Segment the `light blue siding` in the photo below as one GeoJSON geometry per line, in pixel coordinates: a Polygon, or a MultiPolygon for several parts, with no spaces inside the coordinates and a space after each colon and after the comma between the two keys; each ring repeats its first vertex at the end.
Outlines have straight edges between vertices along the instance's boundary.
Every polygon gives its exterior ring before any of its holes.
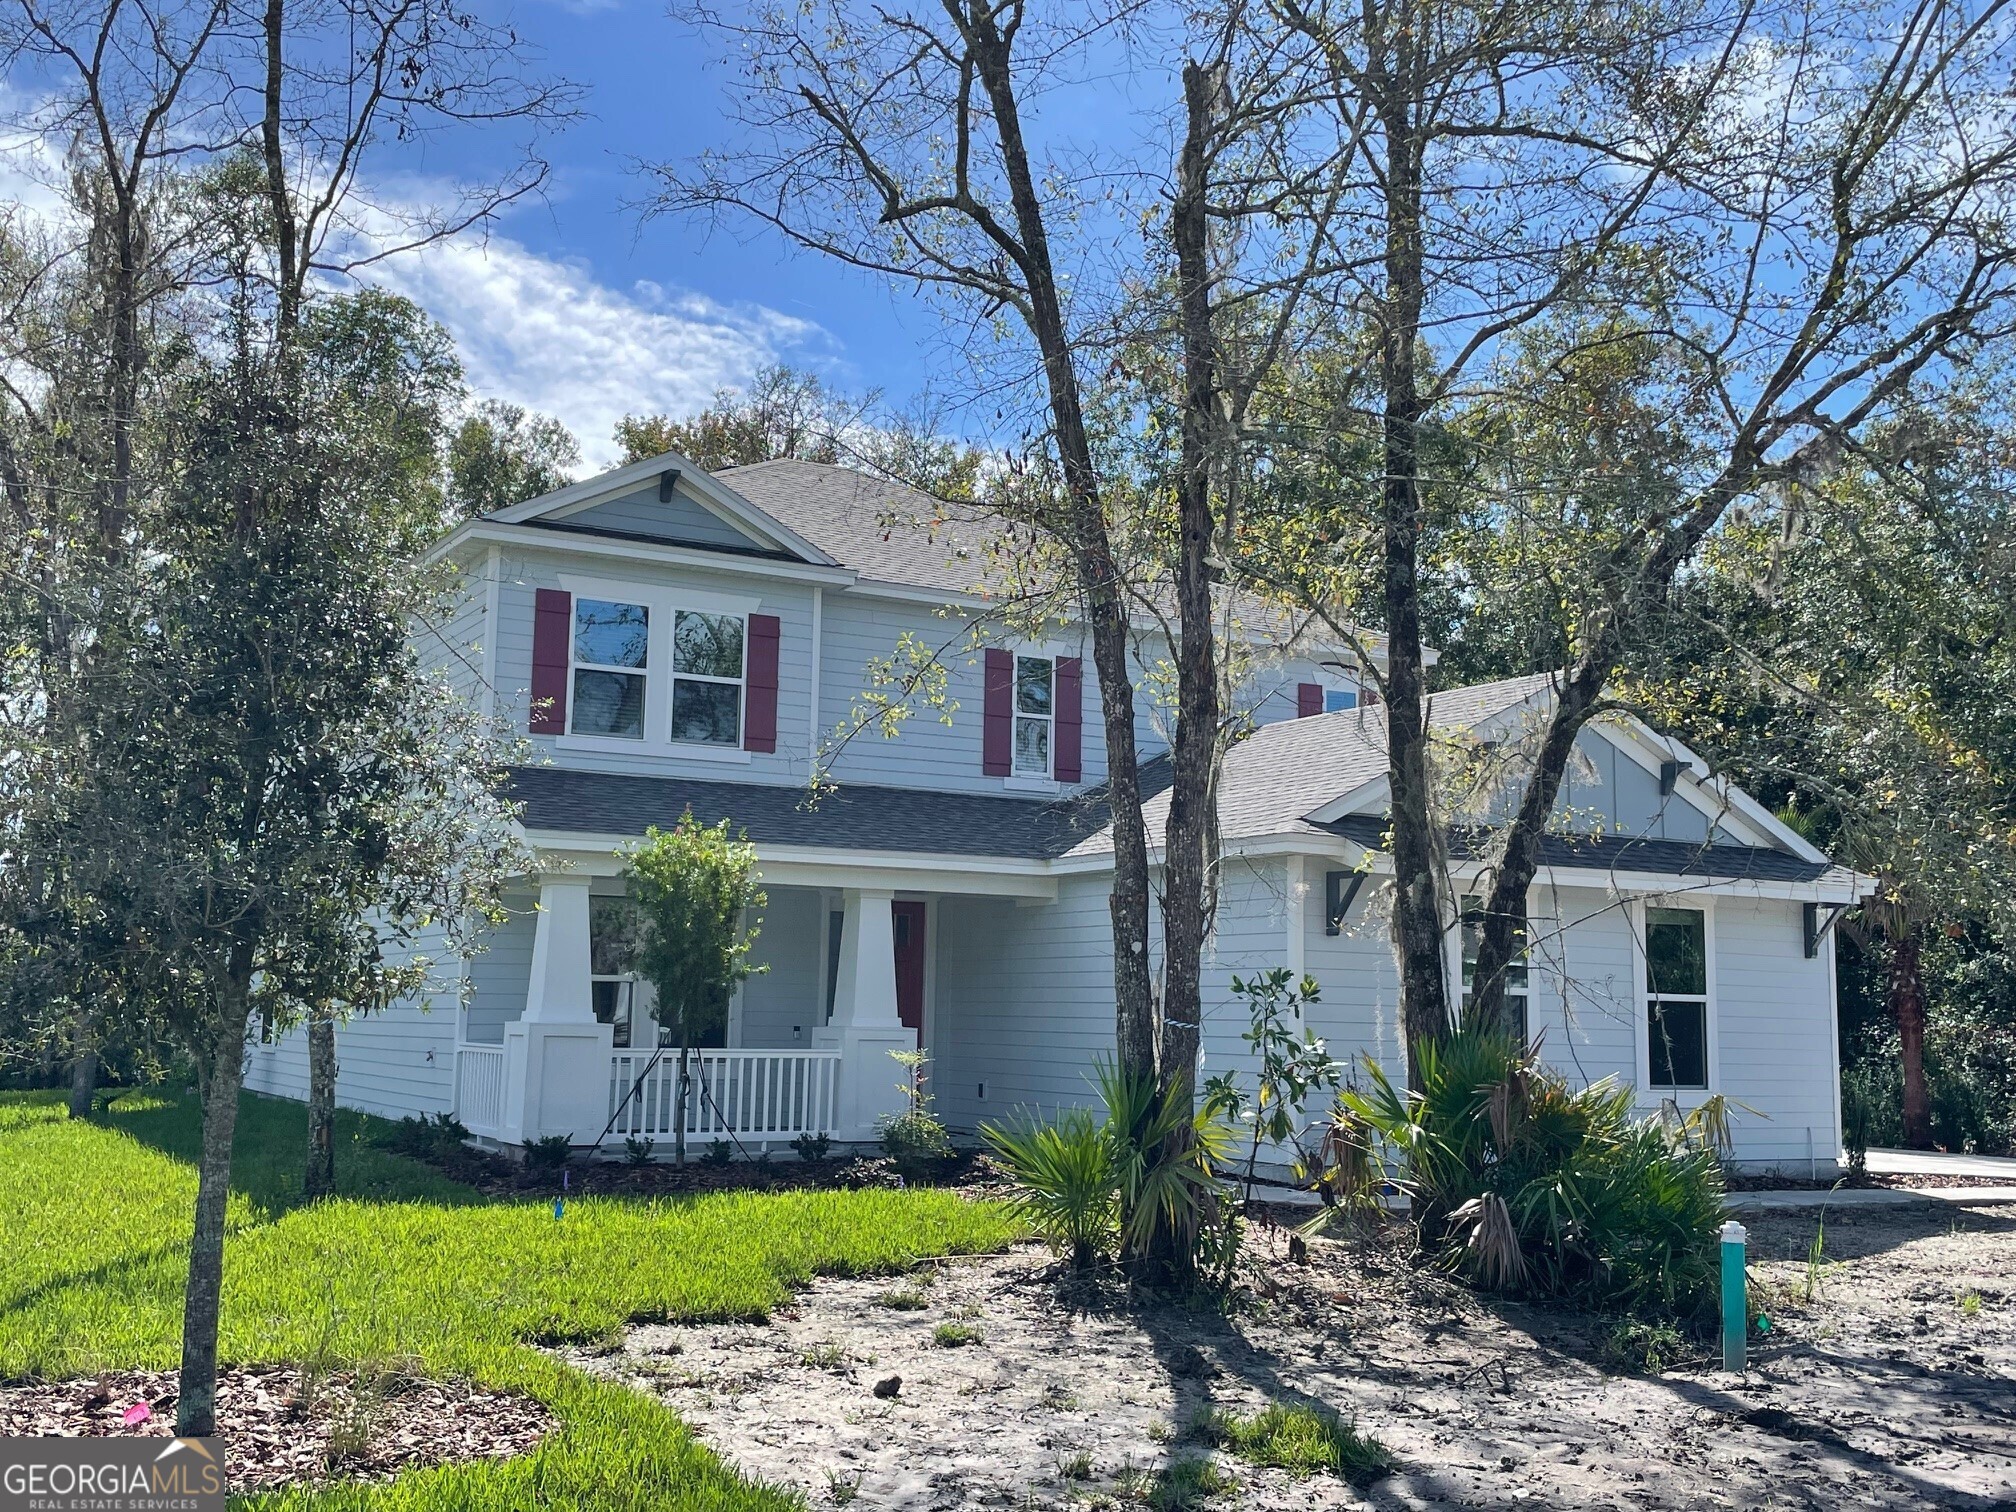
{"type": "Polygon", "coordinates": [[[508,918],[500,927],[485,932],[484,947],[469,959],[470,994],[465,1008],[464,1037],[469,1043],[502,1044],[506,1026],[521,1017],[526,1003],[537,920],[536,899],[528,894],[507,897],[508,918]]]}
{"type": "Polygon", "coordinates": [[[739,1045],[755,1048],[810,1049],[814,1031],[823,1020],[821,943],[823,938],[821,894],[816,889],[767,887],[767,903],[752,958],[766,969],[744,981],[740,990],[739,1045]]]}
{"type": "Polygon", "coordinates": [[[1718,900],[1715,909],[1714,978],[1717,1006],[1721,1089],[1742,1106],[1732,1110],[1739,1155],[1803,1171],[1809,1152],[1821,1164],[1833,1159],[1840,1146],[1836,1117],[1835,1014],[1827,950],[1811,961],[1804,957],[1802,908],[1798,902],[1718,900]]]}

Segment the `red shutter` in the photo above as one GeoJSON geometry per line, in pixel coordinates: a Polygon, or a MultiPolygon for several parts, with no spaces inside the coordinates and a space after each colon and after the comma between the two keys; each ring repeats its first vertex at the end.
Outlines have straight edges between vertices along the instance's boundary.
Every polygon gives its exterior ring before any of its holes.
{"type": "Polygon", "coordinates": [[[533,734],[562,734],[566,731],[572,606],[571,594],[561,590],[539,589],[536,594],[531,686],[533,705],[528,730],[533,734]]]}
{"type": "Polygon", "coordinates": [[[1320,684],[1312,683],[1300,683],[1297,691],[1298,717],[1310,717],[1324,712],[1324,690],[1320,684]]]}
{"type": "Polygon", "coordinates": [[[779,680],[779,652],[781,625],[778,616],[753,614],[748,617],[744,749],[754,752],[773,753],[776,748],[779,680]]]}
{"type": "Polygon", "coordinates": [[[1055,700],[1053,761],[1055,779],[1061,782],[1079,782],[1082,774],[1082,662],[1080,658],[1059,658],[1055,664],[1054,693],[1055,700]]]}
{"type": "Polygon", "coordinates": [[[1012,714],[1014,659],[1008,651],[989,648],[985,651],[984,664],[983,755],[983,775],[1007,777],[1011,772],[1012,740],[1012,714]]]}
{"type": "Polygon", "coordinates": [[[1369,687],[1361,687],[1359,701],[1362,707],[1376,706],[1381,701],[1376,689],[1369,687]]]}

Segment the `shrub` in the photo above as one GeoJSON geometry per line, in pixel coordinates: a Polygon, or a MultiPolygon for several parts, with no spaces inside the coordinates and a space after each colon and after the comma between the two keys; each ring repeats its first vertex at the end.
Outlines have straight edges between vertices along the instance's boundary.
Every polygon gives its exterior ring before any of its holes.
{"type": "Polygon", "coordinates": [[[810,1163],[825,1159],[829,1154],[832,1143],[830,1135],[823,1130],[816,1133],[801,1133],[792,1140],[792,1146],[803,1162],[810,1163]]]}
{"type": "Polygon", "coordinates": [[[384,1138],[384,1145],[398,1153],[422,1159],[433,1159],[457,1151],[471,1136],[469,1130],[449,1113],[401,1118],[384,1138]]]}
{"type": "Polygon", "coordinates": [[[705,1160],[711,1164],[725,1166],[732,1160],[733,1147],[728,1140],[718,1138],[709,1142],[704,1154],[705,1160]]]}
{"type": "Polygon", "coordinates": [[[1388,1159],[1367,1161],[1355,1197],[1366,1199],[1383,1163],[1391,1180],[1414,1198],[1426,1242],[1452,1267],[1488,1289],[1569,1297],[1628,1311],[1655,1309],[1685,1318],[1707,1317],[1716,1305],[1724,1190],[1717,1151],[1653,1120],[1634,1121],[1632,1091],[1607,1080],[1577,1092],[1528,1050],[1502,1034],[1466,1029],[1442,1044],[1415,1046],[1420,1091],[1400,1090],[1368,1060],[1369,1088],[1341,1093],[1335,1146],[1384,1151],[1388,1159]]]}
{"type": "Polygon", "coordinates": [[[1155,1512],[1189,1512],[1213,1498],[1235,1489],[1237,1482],[1207,1457],[1173,1460],[1154,1476],[1148,1487],[1145,1500],[1155,1512]]]}
{"type": "Polygon", "coordinates": [[[1119,1163],[1110,1127],[1095,1120],[1086,1109],[1071,1109],[1048,1125],[1028,1116],[1009,1126],[983,1126],[981,1134],[1018,1188],[1014,1204],[1022,1218],[1057,1251],[1068,1254],[1075,1269],[1088,1269],[1112,1249],[1117,1229],[1119,1202],[1119,1163]]]}
{"type": "Polygon", "coordinates": [[[1231,1146],[1230,1135],[1211,1101],[1195,1111],[1165,1102],[1154,1079],[1130,1077],[1102,1057],[1093,1075],[1107,1113],[1102,1123],[1083,1110],[1069,1110],[1048,1125],[1029,1117],[1010,1125],[983,1125],[980,1132],[1018,1187],[1014,1205],[1039,1234],[1082,1269],[1103,1256],[1140,1255],[1158,1229],[1182,1236],[1189,1269],[1179,1280],[1228,1275],[1239,1244],[1239,1217],[1214,1174],[1231,1146]]]}
{"type": "Polygon", "coordinates": [[[640,1167],[650,1164],[656,1142],[649,1138],[640,1138],[636,1136],[625,1136],[625,1162],[633,1167],[640,1167]]]}
{"type": "Polygon", "coordinates": [[[932,1342],[939,1347],[961,1347],[982,1342],[984,1335],[980,1329],[968,1323],[952,1321],[938,1323],[933,1331],[932,1342]]]}
{"type": "Polygon", "coordinates": [[[1283,1469],[1300,1478],[1323,1470],[1360,1483],[1389,1473],[1394,1461],[1388,1449],[1327,1408],[1314,1405],[1272,1402],[1258,1414],[1242,1415],[1220,1411],[1206,1414],[1196,1425],[1203,1435],[1256,1466],[1283,1469]]]}
{"type": "Polygon", "coordinates": [[[541,1137],[525,1145],[524,1160],[526,1168],[537,1171],[557,1171],[568,1165],[572,1155],[571,1134],[555,1134],[541,1137]]]}
{"type": "Polygon", "coordinates": [[[895,1051],[890,1055],[906,1072],[902,1086],[909,1104],[904,1112],[883,1120],[880,1127],[882,1146],[905,1180],[924,1179],[937,1174],[954,1153],[949,1133],[931,1108],[933,1099],[927,1088],[928,1059],[922,1051],[895,1051]]]}

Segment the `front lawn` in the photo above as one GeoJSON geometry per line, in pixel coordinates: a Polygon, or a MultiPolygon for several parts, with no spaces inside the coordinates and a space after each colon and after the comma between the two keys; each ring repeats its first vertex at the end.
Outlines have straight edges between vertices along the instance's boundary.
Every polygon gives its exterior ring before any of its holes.
{"type": "MultiPolygon", "coordinates": [[[[260,1505],[426,1508],[772,1508],[795,1504],[781,1493],[746,1483],[697,1444],[657,1401],[567,1369],[530,1343],[611,1338],[629,1321],[758,1318],[815,1273],[894,1271],[922,1256],[999,1248],[1015,1230],[1001,1210],[932,1190],[719,1195],[688,1199],[577,1199],[556,1222],[549,1200],[486,1202],[427,1168],[359,1141],[372,1121],[345,1119],[342,1197],[302,1207],[297,1192],[306,1116],[298,1106],[247,1096],[239,1126],[221,1345],[226,1362],[288,1362],[331,1354],[354,1363],[413,1357],[433,1375],[461,1374],[492,1387],[523,1391],[552,1405],[563,1426],[529,1457],[411,1472],[389,1486],[302,1493],[260,1505]]],[[[173,1365],[179,1357],[180,1295],[194,1188],[195,1109],[187,1100],[131,1094],[93,1124],[68,1122],[57,1094],[0,1095],[0,1379],[173,1365]]]]}

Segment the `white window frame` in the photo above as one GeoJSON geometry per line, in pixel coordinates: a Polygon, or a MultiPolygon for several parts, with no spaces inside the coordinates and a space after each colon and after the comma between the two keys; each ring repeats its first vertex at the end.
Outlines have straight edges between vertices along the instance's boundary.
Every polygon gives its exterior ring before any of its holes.
{"type": "Polygon", "coordinates": [[[1717,978],[1716,918],[1713,894],[1644,895],[1633,900],[1630,913],[1636,989],[1633,1020],[1636,1051],[1635,1076],[1641,1102],[1656,1106],[1669,1100],[1682,1109],[1698,1105],[1718,1093],[1721,1088],[1717,978]],[[1697,911],[1703,915],[1705,973],[1704,1023],[1706,1087],[1689,1088],[1655,1086],[1651,1081],[1650,986],[1648,951],[1648,909],[1669,908],[1697,911]]]}
{"type": "MultiPolygon", "coordinates": [[[[1471,990],[1464,974],[1471,968],[1465,940],[1464,905],[1465,899],[1474,899],[1481,909],[1486,900],[1481,894],[1459,892],[1457,914],[1453,931],[1453,959],[1452,978],[1456,985],[1459,1010],[1467,1013],[1466,998],[1471,990]]],[[[1527,1039],[1530,1044],[1533,1031],[1532,1013],[1533,925],[1529,899],[1526,927],[1527,942],[1519,963],[1524,966],[1526,977],[1523,985],[1515,986],[1508,980],[1505,987],[1505,997],[1520,999],[1527,1039]]]]}
{"type": "Polygon", "coordinates": [[[746,740],[747,685],[749,638],[749,617],[747,613],[719,612],[696,608],[687,604],[677,604],[672,612],[673,623],[670,630],[671,660],[667,663],[669,684],[665,712],[665,727],[667,743],[682,751],[698,748],[709,751],[723,751],[741,748],[746,740]],[[677,668],[676,617],[682,613],[695,614],[713,618],[736,618],[741,623],[741,673],[732,678],[712,674],[683,672],[677,668]],[[682,681],[734,686],[737,691],[737,738],[733,746],[713,742],[680,740],[673,736],[671,724],[678,682],[682,681]]]}
{"type": "MultiPolygon", "coordinates": [[[[734,747],[703,742],[676,742],[671,739],[672,636],[678,610],[741,617],[744,629],[744,655],[739,727],[746,742],[748,619],[765,605],[760,597],[695,590],[671,584],[613,580],[561,572],[557,585],[577,601],[583,598],[642,605],[649,615],[643,739],[572,733],[573,609],[569,610],[569,733],[554,739],[559,750],[642,755],[729,764],[749,764],[755,755],[739,743],[734,747]]],[[[702,674],[677,674],[710,681],[702,674]]]]}
{"type": "Polygon", "coordinates": [[[1319,679],[1318,684],[1323,691],[1324,713],[1352,711],[1363,707],[1363,690],[1356,682],[1347,683],[1338,679],[1319,679]],[[1330,699],[1333,694],[1348,695],[1352,701],[1348,706],[1337,709],[1330,708],[1330,699]]]}
{"type": "Polygon", "coordinates": [[[1027,783],[1055,784],[1057,702],[1057,665],[1060,658],[1051,650],[1024,648],[1013,652],[1010,682],[1011,722],[1010,729],[1010,779],[1027,783]],[[1050,670],[1050,712],[1046,714],[1025,713],[1019,707],[1020,663],[1024,660],[1048,662],[1050,670]],[[1019,723],[1024,720],[1040,720],[1049,726],[1046,744],[1046,767],[1040,772],[1022,770],[1019,764],[1020,744],[1017,738],[1019,723]]]}
{"type": "Polygon", "coordinates": [[[655,612],[652,606],[640,598],[613,598],[600,594],[577,594],[570,597],[568,620],[569,643],[567,697],[567,734],[575,739],[591,739],[627,749],[638,749],[650,739],[651,670],[655,657],[655,612]],[[645,664],[641,667],[627,667],[582,661],[576,642],[580,606],[584,600],[640,608],[646,615],[645,664]],[[577,732],[573,726],[578,706],[575,679],[581,669],[639,678],[644,686],[638,734],[634,737],[593,732],[577,732]]]}

